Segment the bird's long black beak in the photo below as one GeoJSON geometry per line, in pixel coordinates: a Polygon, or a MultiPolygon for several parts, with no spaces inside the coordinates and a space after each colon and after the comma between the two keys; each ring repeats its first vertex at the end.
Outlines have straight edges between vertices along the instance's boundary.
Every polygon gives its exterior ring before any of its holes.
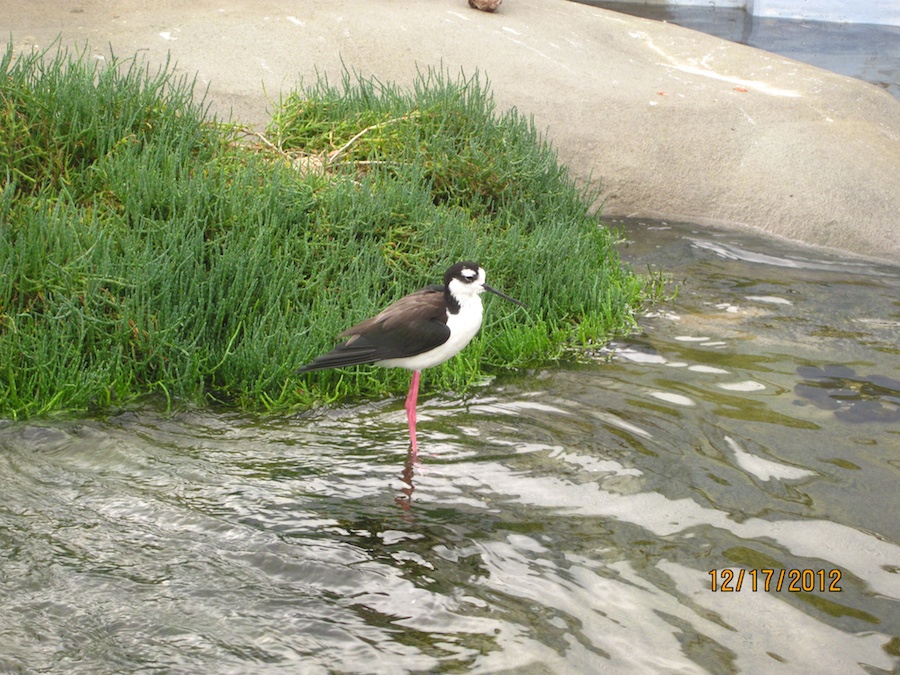
{"type": "Polygon", "coordinates": [[[515,304],[527,309],[527,305],[491,287],[486,284],[483,285],[484,290],[485,290],[499,296],[500,297],[515,304]]]}

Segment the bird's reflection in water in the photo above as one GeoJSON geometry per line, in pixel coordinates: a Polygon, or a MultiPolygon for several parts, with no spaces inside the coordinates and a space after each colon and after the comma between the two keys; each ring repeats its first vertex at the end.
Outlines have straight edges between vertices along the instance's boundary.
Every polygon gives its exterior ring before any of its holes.
{"type": "Polygon", "coordinates": [[[401,495],[395,496],[395,502],[405,511],[410,511],[412,503],[412,496],[415,489],[413,480],[414,468],[418,462],[416,450],[410,445],[403,470],[400,475],[401,481],[407,486],[400,489],[401,495]]]}

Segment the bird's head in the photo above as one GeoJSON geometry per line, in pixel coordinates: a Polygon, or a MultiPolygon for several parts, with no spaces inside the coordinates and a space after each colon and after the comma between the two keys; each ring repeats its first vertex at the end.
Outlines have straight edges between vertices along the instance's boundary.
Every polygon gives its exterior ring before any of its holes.
{"type": "Polygon", "coordinates": [[[478,263],[470,261],[463,261],[452,265],[446,272],[444,276],[444,284],[447,291],[460,302],[476,296],[485,291],[495,294],[515,304],[525,307],[523,303],[493,288],[485,283],[486,277],[485,271],[478,263]]]}

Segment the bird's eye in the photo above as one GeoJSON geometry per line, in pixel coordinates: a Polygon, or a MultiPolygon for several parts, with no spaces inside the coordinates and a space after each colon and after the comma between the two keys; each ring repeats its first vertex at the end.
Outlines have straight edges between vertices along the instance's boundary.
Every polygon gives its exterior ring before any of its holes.
{"type": "Polygon", "coordinates": [[[461,274],[466,280],[471,280],[477,277],[477,273],[473,270],[469,269],[462,269],[461,274]]]}

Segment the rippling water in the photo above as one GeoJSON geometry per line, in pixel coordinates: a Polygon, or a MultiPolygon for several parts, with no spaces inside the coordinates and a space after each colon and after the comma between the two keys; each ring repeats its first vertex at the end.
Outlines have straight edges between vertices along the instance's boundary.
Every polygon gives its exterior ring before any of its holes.
{"type": "Polygon", "coordinates": [[[680,286],[677,296],[640,320],[644,332],[585,355],[585,362],[499,379],[466,400],[428,393],[426,374],[419,418],[421,464],[405,465],[407,439],[401,399],[274,419],[198,409],[167,416],[149,407],[104,419],[0,424],[0,672],[506,672],[889,672],[900,667],[900,268],[844,259],[751,237],[656,223],[622,222],[631,240],[626,256],[670,271],[680,286]],[[789,591],[791,569],[807,590],[789,591]]]}

